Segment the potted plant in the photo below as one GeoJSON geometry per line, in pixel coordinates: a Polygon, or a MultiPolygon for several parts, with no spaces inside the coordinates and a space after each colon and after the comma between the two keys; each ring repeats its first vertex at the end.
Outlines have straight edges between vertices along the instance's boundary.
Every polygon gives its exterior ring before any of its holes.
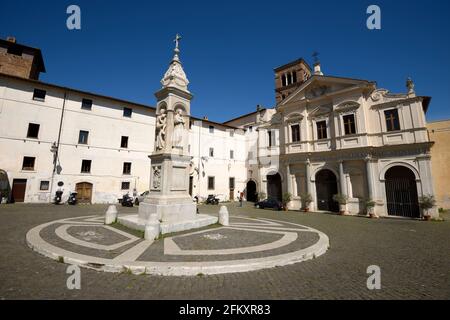
{"type": "Polygon", "coordinates": [[[292,197],[291,193],[284,193],[282,199],[282,203],[284,211],[287,211],[288,208],[287,207],[289,202],[291,201],[292,197]]]}
{"type": "Polygon", "coordinates": [[[257,202],[262,201],[266,199],[266,194],[263,192],[259,192],[261,193],[257,193],[257,202]]]}
{"type": "Polygon", "coordinates": [[[347,207],[348,200],[348,196],[344,194],[336,194],[333,196],[333,200],[339,203],[339,211],[340,215],[344,215],[348,214],[347,207]]]}
{"type": "Polygon", "coordinates": [[[365,206],[367,214],[370,218],[378,218],[374,211],[374,208],[376,204],[375,200],[369,199],[365,202],[365,206]]]}
{"type": "Polygon", "coordinates": [[[312,195],[309,193],[305,193],[300,195],[302,203],[303,203],[303,211],[305,212],[309,212],[310,209],[309,206],[312,202],[312,195]]]}
{"type": "Polygon", "coordinates": [[[419,206],[422,210],[422,214],[424,219],[428,221],[429,220],[431,219],[431,215],[429,213],[429,209],[431,209],[435,206],[436,202],[434,196],[430,195],[424,195],[419,198],[419,206]]]}

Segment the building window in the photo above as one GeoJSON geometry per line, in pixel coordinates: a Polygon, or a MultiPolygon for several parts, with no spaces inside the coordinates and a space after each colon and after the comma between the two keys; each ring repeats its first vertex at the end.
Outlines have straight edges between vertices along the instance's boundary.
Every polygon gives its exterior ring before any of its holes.
{"type": "Polygon", "coordinates": [[[44,90],[38,89],[34,89],[33,98],[33,100],[41,101],[45,101],[46,93],[46,91],[44,90]]]}
{"type": "Polygon", "coordinates": [[[208,177],[208,190],[214,190],[215,188],[215,177],[208,177]]]}
{"type": "Polygon", "coordinates": [[[253,153],[254,152],[250,151],[248,153],[248,160],[253,160],[253,153]]]}
{"type": "Polygon", "coordinates": [[[39,124],[29,123],[27,134],[27,138],[33,138],[37,139],[38,137],[40,125],[39,124]]]}
{"type": "Polygon", "coordinates": [[[234,137],[234,130],[230,130],[229,133],[230,133],[230,137],[234,137]]]}
{"type": "Polygon", "coordinates": [[[128,148],[128,136],[122,136],[121,139],[121,148],[128,148]]]}
{"type": "Polygon", "coordinates": [[[131,118],[132,114],[132,110],[133,109],[129,108],[124,107],[123,110],[123,117],[126,117],[131,118]]]}
{"type": "Polygon", "coordinates": [[[190,153],[191,149],[191,145],[189,143],[188,148],[188,153],[190,153]]]}
{"type": "Polygon", "coordinates": [[[81,173],[90,173],[91,171],[91,162],[93,161],[89,160],[82,160],[81,171],[81,173]]]}
{"type": "Polygon", "coordinates": [[[234,177],[230,177],[229,180],[229,189],[234,189],[235,187],[235,179],[234,177]]]}
{"type": "Polygon", "coordinates": [[[131,174],[131,167],[132,163],[130,162],[124,162],[123,165],[123,173],[124,175],[128,175],[131,174]]]}
{"type": "Polygon", "coordinates": [[[214,148],[209,148],[209,155],[210,157],[214,157],[214,148]]]}
{"type": "Polygon", "coordinates": [[[356,133],[355,116],[352,114],[348,115],[343,116],[344,129],[345,135],[357,134],[356,133]]]}
{"type": "Polygon", "coordinates": [[[230,150],[230,159],[234,159],[234,150],[230,150]]]}
{"type": "Polygon", "coordinates": [[[81,144],[88,144],[88,141],[89,131],[86,131],[80,130],[79,134],[79,138],[78,143],[81,144]]]}
{"type": "Polygon", "coordinates": [[[49,181],[41,181],[40,184],[40,191],[48,191],[49,189],[49,181]]]}
{"type": "Polygon", "coordinates": [[[295,71],[293,71],[292,76],[293,83],[296,83],[297,81],[297,72],[295,71]]]}
{"type": "Polygon", "coordinates": [[[275,131],[269,130],[268,133],[268,139],[269,147],[272,147],[276,145],[275,140],[275,131]]]}
{"type": "Polygon", "coordinates": [[[191,119],[189,122],[189,129],[192,129],[193,122],[191,119]]]}
{"type": "Polygon", "coordinates": [[[391,109],[393,110],[388,110],[384,111],[386,122],[386,127],[388,132],[391,131],[395,131],[400,130],[400,125],[399,121],[398,110],[396,109],[391,109]]]}
{"type": "Polygon", "coordinates": [[[214,133],[214,126],[209,126],[209,133],[212,134],[214,133]]]}
{"type": "Polygon", "coordinates": [[[327,128],[326,121],[318,121],[320,122],[316,122],[317,130],[317,137],[319,140],[322,139],[327,139],[327,128]]]}
{"type": "Polygon", "coordinates": [[[121,189],[124,190],[129,190],[130,188],[130,182],[122,182],[121,185],[121,189]]]}
{"type": "Polygon", "coordinates": [[[283,74],[281,78],[282,82],[282,86],[286,86],[287,85],[286,82],[286,76],[283,74]]]}
{"type": "Polygon", "coordinates": [[[90,110],[92,109],[92,105],[93,101],[89,99],[82,99],[82,101],[81,108],[86,110],[90,110]]]}
{"type": "Polygon", "coordinates": [[[253,130],[253,126],[249,126],[248,129],[249,127],[249,132],[252,132],[253,130]]]}
{"type": "Polygon", "coordinates": [[[292,142],[299,142],[300,140],[300,125],[298,124],[296,124],[291,126],[291,134],[292,142]]]}
{"type": "Polygon", "coordinates": [[[25,156],[23,159],[23,163],[22,170],[26,170],[30,171],[34,170],[35,162],[36,157],[31,157],[25,156]]]}

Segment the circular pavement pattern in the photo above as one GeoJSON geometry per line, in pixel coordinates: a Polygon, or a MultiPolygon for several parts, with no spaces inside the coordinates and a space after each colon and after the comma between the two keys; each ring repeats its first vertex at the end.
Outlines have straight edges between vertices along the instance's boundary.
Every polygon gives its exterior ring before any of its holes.
{"type": "Polygon", "coordinates": [[[135,274],[180,275],[190,275],[244,272],[287,265],[315,258],[325,253],[329,246],[329,239],[324,233],[309,227],[288,222],[262,218],[252,218],[237,216],[230,216],[230,226],[215,226],[166,235],[155,241],[144,240],[134,232],[123,227],[109,226],[103,224],[104,216],[87,216],[57,220],[34,227],[26,235],[27,244],[37,252],[58,261],[98,270],[112,272],[129,272],[135,274]]]}

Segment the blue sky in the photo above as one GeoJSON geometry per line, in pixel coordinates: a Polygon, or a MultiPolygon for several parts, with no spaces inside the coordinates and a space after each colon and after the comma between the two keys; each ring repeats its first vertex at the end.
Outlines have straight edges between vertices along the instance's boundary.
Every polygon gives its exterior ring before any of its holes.
{"type": "Polygon", "coordinates": [[[155,104],[154,92],[160,88],[160,81],[172,56],[174,34],[178,32],[183,36],[181,43],[181,57],[194,97],[191,107],[192,114],[199,117],[207,115],[210,120],[223,121],[255,110],[257,103],[270,108],[275,105],[273,68],[301,57],[312,63],[312,52],[319,51],[323,72],[327,75],[359,78],[377,81],[378,86],[394,92],[406,92],[405,81],[409,75],[415,81],[417,95],[433,96],[427,120],[450,119],[450,46],[449,42],[450,24],[450,1],[443,0],[423,1],[367,1],[363,0],[331,1],[211,1],[99,1],[0,1],[0,37],[14,35],[20,43],[42,48],[47,72],[40,77],[44,81],[151,105],[155,104]],[[66,8],[71,4],[80,5],[82,15],[82,28],[79,32],[66,29],[66,8]],[[366,29],[366,9],[372,3],[381,7],[382,29],[373,31],[366,29]]]}

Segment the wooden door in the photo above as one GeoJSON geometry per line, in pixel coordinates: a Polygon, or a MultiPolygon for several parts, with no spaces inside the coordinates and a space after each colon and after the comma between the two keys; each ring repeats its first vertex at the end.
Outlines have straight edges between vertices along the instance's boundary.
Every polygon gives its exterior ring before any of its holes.
{"type": "Polygon", "coordinates": [[[26,186],[27,180],[25,179],[15,179],[13,180],[13,184],[12,193],[13,201],[18,202],[24,202],[25,196],[26,186]]]}
{"type": "Polygon", "coordinates": [[[87,182],[83,182],[76,184],[77,200],[81,203],[91,203],[92,197],[92,184],[87,182]]]}

